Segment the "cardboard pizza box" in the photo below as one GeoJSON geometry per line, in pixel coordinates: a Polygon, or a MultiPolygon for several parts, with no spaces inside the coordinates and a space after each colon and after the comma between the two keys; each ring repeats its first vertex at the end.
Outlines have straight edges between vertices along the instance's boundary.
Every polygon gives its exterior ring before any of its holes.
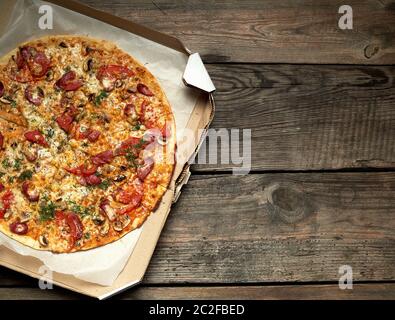
{"type": "MultiPolygon", "coordinates": [[[[215,109],[214,100],[212,94],[215,89],[202,62],[198,53],[192,54],[178,39],[118,17],[89,7],[75,1],[63,0],[53,0],[48,2],[58,5],[78,13],[101,21],[178,51],[189,57],[184,73],[183,80],[185,84],[199,90],[199,97],[186,126],[195,136],[192,143],[188,144],[187,150],[183,151],[187,153],[187,158],[194,158],[210,124],[213,118],[215,109]]],[[[159,207],[145,224],[139,239],[126,265],[112,286],[103,286],[78,279],[73,276],[54,272],[51,280],[54,284],[82,294],[101,299],[105,299],[140,283],[145,273],[161,232],[171,208],[172,204],[178,200],[183,185],[187,183],[190,176],[189,165],[187,161],[177,162],[170,186],[165,194],[159,207]]],[[[20,255],[0,245],[0,264],[6,267],[38,279],[44,278],[40,269],[43,265],[41,261],[33,257],[20,255]]],[[[0,5],[0,9],[3,16],[7,16],[7,12],[12,12],[14,1],[5,0],[0,5]]],[[[1,20],[0,25],[0,35],[7,26],[6,20],[1,20]]]]}

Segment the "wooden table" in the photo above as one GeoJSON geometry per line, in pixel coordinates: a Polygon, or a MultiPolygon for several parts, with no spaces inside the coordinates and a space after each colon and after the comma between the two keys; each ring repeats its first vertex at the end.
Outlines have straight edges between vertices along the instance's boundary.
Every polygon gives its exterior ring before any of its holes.
{"type": "MultiPolygon", "coordinates": [[[[117,296],[124,299],[157,298],[235,298],[248,299],[395,298],[395,2],[387,0],[347,0],[354,12],[354,30],[338,29],[338,8],[345,1],[329,0],[301,1],[281,0],[209,1],[83,0],[86,4],[175,36],[182,40],[191,50],[200,52],[215,83],[217,110],[212,128],[252,128],[252,169],[250,175],[232,176],[231,165],[194,165],[192,177],[170,215],[142,285],[117,296]],[[339,290],[339,268],[342,264],[352,266],[354,283],[353,290],[339,290]],[[272,201],[267,202],[268,191],[272,201]]],[[[44,291],[38,289],[37,281],[0,267],[0,298],[76,299],[83,296],[58,288],[44,291]]]]}

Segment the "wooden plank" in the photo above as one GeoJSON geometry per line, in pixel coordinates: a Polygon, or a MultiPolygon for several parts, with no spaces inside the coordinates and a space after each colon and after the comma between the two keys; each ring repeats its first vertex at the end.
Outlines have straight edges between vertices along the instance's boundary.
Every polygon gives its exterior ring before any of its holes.
{"type": "Polygon", "coordinates": [[[19,273],[15,271],[6,268],[2,266],[0,266],[0,287],[11,287],[15,286],[38,287],[38,280],[19,273]]]}
{"type": "Polygon", "coordinates": [[[197,176],[187,185],[169,218],[145,278],[145,283],[221,283],[309,281],[338,281],[339,266],[350,265],[353,269],[354,281],[383,280],[395,280],[395,224],[394,220],[395,196],[395,173],[314,173],[308,174],[266,174],[242,176],[197,176]],[[272,192],[278,183],[279,187],[275,193],[272,192]],[[271,194],[273,201],[268,203],[271,194]]]}
{"type": "MultiPolygon", "coordinates": [[[[225,175],[221,176],[194,176],[184,190],[179,202],[173,208],[160,239],[144,280],[144,284],[181,284],[188,283],[203,284],[284,282],[306,282],[339,281],[339,266],[349,265],[353,268],[353,281],[391,281],[395,279],[395,221],[394,217],[395,199],[395,173],[301,173],[297,174],[255,174],[244,176],[225,175]]],[[[16,274],[0,278],[0,284],[8,277],[8,285],[17,285],[21,277],[20,285],[26,285],[26,278],[16,274]]],[[[32,280],[32,285],[37,286],[36,282],[32,280]]]]}
{"type": "Polygon", "coordinates": [[[123,0],[111,1],[83,0],[81,1],[93,7],[139,23],[174,36],[180,39],[194,52],[199,51],[207,62],[325,63],[382,64],[395,64],[395,7],[392,0],[351,0],[346,3],[352,6],[354,18],[353,30],[342,30],[338,27],[339,7],[345,3],[339,0],[294,1],[290,0],[282,1],[271,0],[263,1],[256,0],[242,1],[210,1],[203,3],[197,0],[190,1],[148,0],[133,1],[123,0]]]}
{"type": "MultiPolygon", "coordinates": [[[[252,170],[309,170],[355,168],[395,168],[395,88],[393,84],[395,80],[395,66],[353,66],[281,65],[239,65],[209,65],[208,69],[218,89],[215,97],[217,106],[214,121],[211,127],[215,129],[226,128],[252,129],[252,170]]],[[[235,164],[218,162],[211,165],[198,165],[193,168],[199,171],[230,170],[235,164]]],[[[218,150],[229,154],[229,149],[223,144],[218,150]]]]}
{"type": "MultiPolygon", "coordinates": [[[[219,299],[230,300],[234,299],[247,300],[275,300],[280,299],[295,300],[310,299],[314,300],[329,299],[369,299],[374,300],[391,299],[395,299],[395,284],[389,283],[382,284],[354,284],[352,290],[340,290],[337,284],[323,285],[293,285],[259,286],[219,286],[217,287],[205,286],[157,287],[140,286],[129,290],[114,297],[113,299],[132,300],[184,300],[182,299],[194,300],[205,299],[203,300],[219,299]]],[[[81,295],[58,288],[43,291],[37,288],[0,288],[0,299],[15,300],[29,299],[30,300],[61,300],[80,299],[85,298],[81,295]]]]}

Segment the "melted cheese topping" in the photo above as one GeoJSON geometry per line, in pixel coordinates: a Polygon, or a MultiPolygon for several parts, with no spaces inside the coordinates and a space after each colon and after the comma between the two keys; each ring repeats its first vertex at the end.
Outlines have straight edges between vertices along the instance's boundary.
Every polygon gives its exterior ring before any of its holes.
{"type": "Polygon", "coordinates": [[[39,249],[59,252],[84,250],[114,241],[142,224],[151,211],[156,208],[169,183],[174,165],[173,161],[164,161],[174,158],[174,138],[165,146],[152,142],[154,146],[148,155],[156,161],[151,172],[142,178],[140,171],[144,166],[143,151],[149,143],[142,138],[148,129],[156,128],[163,132],[164,125],[169,124],[174,132],[174,121],[170,107],[157,82],[149,72],[131,57],[109,43],[74,37],[53,37],[28,43],[25,47],[34,48],[32,52],[42,52],[51,62],[45,76],[27,82],[26,69],[18,69],[16,63],[17,49],[4,65],[0,65],[0,80],[5,88],[5,96],[11,103],[0,103],[0,110],[22,117],[27,121],[27,129],[0,118],[0,132],[4,138],[3,149],[0,154],[0,179],[3,189],[0,193],[0,230],[22,242],[39,249]],[[132,136],[140,142],[107,163],[98,166],[93,178],[101,180],[99,184],[89,184],[88,177],[70,173],[68,169],[84,166],[88,168],[92,166],[92,157],[107,150],[115,152],[132,136]],[[74,91],[67,91],[57,82],[70,71],[76,72],[75,80],[81,81],[82,86],[74,91]],[[133,71],[133,76],[110,72],[102,80],[97,72],[107,66],[120,66],[133,71]],[[76,215],[81,226],[82,235],[75,231],[75,225],[66,219],[56,219],[57,212],[76,215]],[[117,213],[115,221],[110,221],[105,210],[100,209],[100,204],[105,199],[109,200],[117,213]],[[45,146],[27,140],[24,134],[37,129],[46,142],[45,146]],[[118,198],[125,190],[135,198],[137,193],[142,195],[140,201],[133,206],[118,198]],[[72,112],[72,127],[67,133],[57,120],[72,112]],[[14,223],[26,224],[28,232],[22,236],[11,231],[14,223]],[[34,201],[22,188],[24,181],[29,184],[28,192],[38,194],[40,200],[34,201]],[[90,141],[85,135],[93,130],[100,131],[99,139],[90,141]],[[154,95],[147,95],[137,90],[137,84],[144,84],[154,95]],[[27,97],[26,91],[30,91],[33,98],[39,98],[43,92],[42,102],[33,104],[27,97]],[[3,196],[7,192],[12,192],[12,199],[6,210],[1,211],[7,201],[3,196]],[[125,111],[128,106],[132,106],[133,117],[125,111]],[[169,157],[158,156],[157,154],[170,153],[169,157]],[[136,181],[140,181],[141,187],[136,186],[136,181]],[[29,155],[33,155],[34,159],[29,159],[29,155]]]}

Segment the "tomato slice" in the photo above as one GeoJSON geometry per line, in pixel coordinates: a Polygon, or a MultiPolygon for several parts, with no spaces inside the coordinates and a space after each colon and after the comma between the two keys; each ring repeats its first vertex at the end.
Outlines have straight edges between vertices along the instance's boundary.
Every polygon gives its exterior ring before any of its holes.
{"type": "Polygon", "coordinates": [[[101,165],[110,163],[114,158],[114,152],[111,150],[106,150],[96,155],[91,158],[93,164],[100,166],[101,165]]]}
{"type": "Polygon", "coordinates": [[[65,218],[66,216],[64,211],[56,211],[55,214],[55,221],[57,225],[61,225],[65,220],[65,218]]]}
{"type": "Polygon", "coordinates": [[[82,176],[87,177],[94,174],[97,170],[97,166],[95,164],[91,165],[89,165],[83,164],[75,168],[67,168],[66,166],[65,170],[68,171],[68,172],[78,176],[82,176]]]}
{"type": "Polygon", "coordinates": [[[99,138],[101,134],[101,132],[97,130],[91,129],[93,130],[89,130],[91,131],[89,132],[87,137],[89,142],[96,142],[99,138]]]}
{"type": "Polygon", "coordinates": [[[123,204],[127,204],[133,208],[137,207],[141,202],[142,201],[143,191],[143,185],[140,179],[136,178],[132,183],[127,185],[124,189],[122,189],[117,193],[115,195],[115,200],[123,204]]]}
{"type": "Polygon", "coordinates": [[[29,131],[24,133],[25,138],[29,141],[33,143],[35,143],[45,147],[48,147],[48,144],[43,135],[37,130],[32,130],[34,131],[29,131]]]}
{"type": "Polygon", "coordinates": [[[99,185],[102,181],[103,180],[99,177],[98,177],[94,174],[91,175],[84,178],[84,179],[88,186],[89,185],[99,185]]]}
{"type": "Polygon", "coordinates": [[[137,149],[136,146],[140,146],[141,148],[145,147],[147,143],[142,143],[140,138],[132,137],[127,138],[129,139],[124,140],[121,144],[115,151],[115,155],[119,156],[128,154],[127,153],[127,152],[131,152],[135,154],[137,154],[140,150],[137,149]]]}
{"type": "Polygon", "coordinates": [[[95,129],[88,128],[83,131],[81,131],[81,127],[79,125],[78,127],[75,134],[75,138],[78,140],[88,139],[89,142],[96,142],[99,138],[101,134],[101,132],[95,129]]]}
{"type": "Polygon", "coordinates": [[[137,206],[133,204],[129,204],[129,205],[122,206],[121,208],[116,209],[116,214],[119,215],[123,215],[129,213],[134,209],[137,207],[137,206]]]}
{"type": "Polygon", "coordinates": [[[66,133],[70,133],[71,130],[73,125],[73,120],[74,120],[72,116],[66,113],[56,118],[56,121],[61,129],[63,129],[66,133]]]}
{"type": "Polygon", "coordinates": [[[119,65],[105,65],[100,67],[98,71],[96,76],[98,80],[102,80],[105,78],[125,79],[125,78],[134,76],[135,74],[133,71],[126,67],[119,65]]]}

